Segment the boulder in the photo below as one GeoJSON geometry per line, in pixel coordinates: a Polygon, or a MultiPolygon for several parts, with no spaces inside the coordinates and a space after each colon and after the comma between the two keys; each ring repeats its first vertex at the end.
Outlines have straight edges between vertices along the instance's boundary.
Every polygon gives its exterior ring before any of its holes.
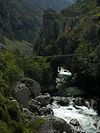
{"type": "Polygon", "coordinates": [[[95,117],[94,119],[95,121],[93,125],[98,129],[100,130],[100,118],[95,117]]]}
{"type": "Polygon", "coordinates": [[[67,98],[63,97],[59,100],[61,101],[56,102],[62,106],[66,106],[69,105],[69,100],[67,98]]]}
{"type": "Polygon", "coordinates": [[[70,122],[71,125],[76,126],[80,126],[80,125],[77,119],[71,119],[70,122]]]}
{"type": "Polygon", "coordinates": [[[28,104],[29,108],[30,111],[34,113],[39,114],[39,111],[41,107],[41,103],[33,99],[31,99],[28,104]]]}
{"type": "Polygon", "coordinates": [[[51,98],[54,100],[52,101],[57,101],[58,104],[62,106],[66,106],[69,105],[69,101],[68,98],[64,97],[60,97],[59,96],[51,98]]]}
{"type": "Polygon", "coordinates": [[[84,104],[84,99],[80,97],[75,98],[73,101],[75,104],[75,105],[79,106],[83,106],[84,104]]]}
{"type": "Polygon", "coordinates": [[[83,132],[79,122],[77,119],[74,119],[70,120],[70,123],[73,128],[74,130],[75,128],[74,133],[76,130],[76,133],[86,133],[84,132],[83,132]]]}
{"type": "Polygon", "coordinates": [[[28,106],[29,104],[29,110],[35,114],[40,115],[38,116],[42,116],[51,115],[49,114],[53,115],[54,114],[52,109],[48,107],[42,107],[40,102],[33,99],[30,100],[28,106]]]}
{"type": "Polygon", "coordinates": [[[27,108],[28,107],[28,103],[30,96],[30,92],[28,88],[27,86],[26,88],[26,85],[22,83],[19,83],[16,87],[14,91],[14,96],[19,103],[22,107],[26,107],[27,108]]]}
{"type": "Polygon", "coordinates": [[[21,82],[25,84],[29,89],[31,93],[32,96],[35,97],[39,95],[41,91],[41,89],[40,84],[36,81],[32,79],[28,78],[26,78],[21,81],[21,82]]]}
{"type": "Polygon", "coordinates": [[[88,108],[90,108],[90,102],[88,100],[84,100],[84,106],[88,108]]]}
{"type": "Polygon", "coordinates": [[[50,94],[46,93],[44,95],[40,95],[36,97],[36,101],[40,102],[42,106],[46,106],[46,105],[50,104],[51,98],[50,94]]]}
{"type": "Polygon", "coordinates": [[[44,117],[45,121],[46,121],[44,125],[42,126],[38,132],[39,133],[73,133],[73,131],[70,125],[64,121],[64,120],[51,115],[49,116],[44,117]]]}
{"type": "Polygon", "coordinates": [[[43,107],[41,109],[40,107],[39,113],[40,111],[39,115],[43,116],[44,114],[44,116],[49,115],[53,115],[54,113],[52,109],[51,108],[43,107]]]}
{"type": "Polygon", "coordinates": [[[90,103],[91,108],[96,109],[97,109],[97,100],[93,99],[92,100],[91,98],[90,103]]]}

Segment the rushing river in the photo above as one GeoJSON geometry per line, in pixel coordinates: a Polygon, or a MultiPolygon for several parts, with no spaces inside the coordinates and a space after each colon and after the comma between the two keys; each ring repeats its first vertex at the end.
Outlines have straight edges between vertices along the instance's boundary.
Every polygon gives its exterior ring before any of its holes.
{"type": "Polygon", "coordinates": [[[77,108],[73,107],[73,103],[69,103],[71,104],[68,106],[61,106],[57,105],[56,101],[52,104],[52,108],[54,112],[54,115],[65,120],[66,122],[70,123],[70,120],[73,119],[77,119],[79,122],[81,126],[83,131],[86,133],[95,133],[100,132],[100,120],[98,116],[96,111],[91,108],[90,109],[84,106],[76,106],[81,109],[75,109],[77,108]],[[98,125],[95,125],[96,124],[98,125]]]}
{"type": "MultiPolygon", "coordinates": [[[[75,119],[77,119],[80,124],[80,125],[82,129],[82,131],[84,131],[86,133],[99,133],[100,131],[100,118],[98,116],[96,111],[91,108],[90,108],[83,106],[77,106],[77,108],[76,108],[73,106],[74,104],[71,99],[70,102],[68,106],[61,106],[57,104],[57,101],[54,101],[51,107],[53,109],[54,113],[54,115],[65,120],[66,122],[70,123],[70,120],[75,119]]],[[[67,75],[71,76],[71,73],[63,68],[61,67],[62,68],[58,69],[58,75],[57,82],[59,85],[61,80],[62,82],[63,76],[67,76],[69,76],[67,75]]]]}

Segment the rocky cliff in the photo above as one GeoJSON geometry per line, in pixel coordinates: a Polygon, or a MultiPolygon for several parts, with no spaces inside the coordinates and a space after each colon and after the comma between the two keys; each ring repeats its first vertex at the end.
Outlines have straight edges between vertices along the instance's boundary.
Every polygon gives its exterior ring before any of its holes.
{"type": "Polygon", "coordinates": [[[37,33],[38,29],[40,26],[42,22],[42,18],[43,10],[47,8],[56,8],[54,9],[59,10],[65,7],[66,6],[70,5],[72,2],[68,0],[64,0],[63,2],[60,0],[48,0],[50,1],[42,0],[37,0],[39,1],[31,0],[0,0],[0,33],[4,36],[11,38],[14,38],[18,40],[18,39],[22,40],[26,40],[30,41],[33,40],[37,33]]]}
{"type": "MultiPolygon", "coordinates": [[[[55,12],[49,13],[44,14],[44,20],[43,31],[42,35],[37,44],[37,50],[38,54],[43,55],[60,55],[73,54],[72,60],[72,64],[70,61],[70,67],[73,74],[77,73],[77,77],[78,85],[84,88],[88,91],[90,91],[90,90],[86,88],[92,88],[96,85],[100,85],[99,82],[99,59],[100,55],[98,53],[100,45],[100,9],[99,4],[97,0],[87,0],[89,1],[81,0],[77,0],[76,3],[66,9],[62,10],[61,14],[55,16],[55,12]],[[56,38],[55,36],[56,33],[56,38]],[[92,82],[93,84],[90,83],[92,82]]],[[[93,90],[95,93],[99,90],[98,88],[93,90]]],[[[66,57],[66,63],[68,59],[66,57]]],[[[68,64],[66,67],[68,68],[68,64]]],[[[55,65],[57,64],[56,62],[55,65]]]]}

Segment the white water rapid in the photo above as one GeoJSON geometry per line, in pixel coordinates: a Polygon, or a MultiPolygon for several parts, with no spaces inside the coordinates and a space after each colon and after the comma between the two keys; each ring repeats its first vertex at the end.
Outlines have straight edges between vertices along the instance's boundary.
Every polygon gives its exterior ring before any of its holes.
{"type": "Polygon", "coordinates": [[[75,109],[77,108],[73,107],[73,105],[71,102],[69,106],[61,106],[57,105],[56,100],[52,105],[52,107],[51,107],[53,110],[54,111],[54,115],[65,120],[66,122],[70,123],[70,120],[73,119],[77,119],[79,122],[81,126],[83,131],[86,133],[95,133],[100,132],[100,119],[97,114],[96,111],[91,108],[90,109],[84,106],[76,106],[80,109],[75,109]]]}

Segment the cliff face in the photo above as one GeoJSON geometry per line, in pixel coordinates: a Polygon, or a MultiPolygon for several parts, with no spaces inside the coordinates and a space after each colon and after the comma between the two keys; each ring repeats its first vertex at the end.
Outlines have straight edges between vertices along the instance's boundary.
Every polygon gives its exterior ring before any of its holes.
{"type": "Polygon", "coordinates": [[[28,14],[26,14],[25,10],[24,12],[25,7],[21,5],[21,2],[20,5],[21,6],[23,7],[18,7],[20,6],[16,3],[16,0],[15,2],[11,0],[1,0],[0,5],[0,29],[3,33],[3,35],[11,38],[23,39],[30,40],[32,38],[35,25],[34,17],[33,17],[31,12],[30,11],[29,9],[29,17],[28,14]],[[18,9],[20,8],[20,10],[18,9]]]}
{"type": "Polygon", "coordinates": [[[48,12],[44,14],[44,20],[43,31],[42,35],[39,39],[37,45],[37,53],[41,55],[60,55],[73,54],[72,63],[73,64],[70,63],[71,72],[73,73],[77,73],[78,81],[79,85],[85,88],[91,88],[99,83],[99,87],[100,85],[99,80],[100,82],[100,75],[99,62],[100,56],[97,51],[99,51],[100,41],[100,9],[98,5],[97,4],[97,0],[87,0],[89,1],[83,0],[77,0],[76,4],[75,4],[68,8],[63,10],[61,15],[55,15],[55,12],[49,13],[48,12]],[[62,25],[60,21],[60,20],[63,20],[62,25]],[[85,82],[81,83],[80,79],[85,82]],[[94,81],[92,85],[91,87],[91,84],[92,81],[94,81]],[[63,30],[60,32],[61,28],[63,30]]]}
{"type": "Polygon", "coordinates": [[[40,26],[42,22],[42,18],[43,10],[50,7],[51,8],[56,8],[54,9],[59,10],[66,6],[67,6],[72,3],[68,0],[64,0],[63,2],[60,0],[37,0],[39,1],[33,0],[0,0],[0,33],[3,33],[3,35],[11,38],[15,38],[23,40],[29,40],[27,41],[33,40],[37,33],[38,27],[40,27],[40,26]]]}
{"type": "Polygon", "coordinates": [[[43,20],[43,34],[44,38],[46,41],[50,41],[52,39],[56,39],[57,37],[58,31],[57,27],[58,28],[57,16],[59,16],[56,12],[51,10],[52,11],[48,10],[44,13],[43,20]]]}
{"type": "Polygon", "coordinates": [[[38,38],[36,43],[35,46],[35,51],[40,55],[50,55],[55,54],[56,50],[55,52],[55,41],[57,40],[58,36],[61,32],[63,30],[62,26],[63,28],[63,21],[61,15],[54,10],[48,9],[49,10],[45,10],[43,17],[43,26],[38,38]]]}

